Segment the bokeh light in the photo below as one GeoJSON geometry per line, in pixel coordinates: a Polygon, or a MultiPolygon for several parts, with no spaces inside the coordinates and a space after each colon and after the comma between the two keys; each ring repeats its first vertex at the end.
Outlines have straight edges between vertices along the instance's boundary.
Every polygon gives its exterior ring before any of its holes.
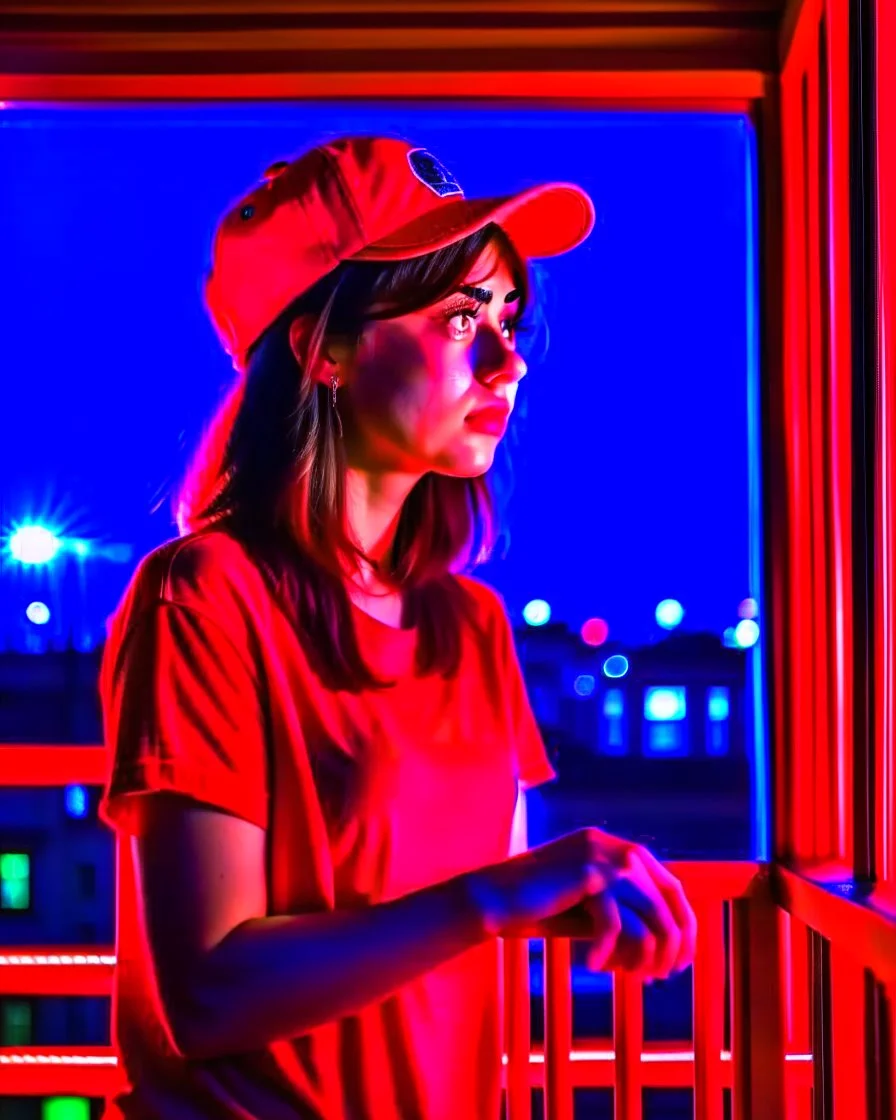
{"type": "Polygon", "coordinates": [[[574,690],[579,696],[586,697],[591,696],[594,692],[596,684],[594,676],[589,674],[581,674],[574,680],[574,690]]]}
{"type": "Polygon", "coordinates": [[[660,602],[656,609],[656,620],[659,626],[667,630],[673,630],[681,624],[684,614],[684,609],[679,601],[672,599],[667,599],[660,602]]]}
{"type": "Polygon", "coordinates": [[[35,601],[28,605],[25,612],[28,619],[34,624],[39,626],[44,625],[50,620],[50,613],[49,609],[45,603],[39,601],[35,601]]]}
{"type": "Polygon", "coordinates": [[[523,617],[526,623],[531,626],[539,626],[544,625],[550,620],[551,614],[551,609],[549,604],[543,599],[533,599],[527,603],[523,610],[523,617]]]}
{"type": "Polygon", "coordinates": [[[606,659],[603,665],[603,672],[608,678],[617,679],[624,677],[628,672],[630,667],[628,659],[622,655],[614,655],[606,659]]]}
{"type": "Polygon", "coordinates": [[[583,625],[581,629],[581,636],[584,643],[593,647],[598,647],[605,643],[609,636],[609,626],[605,620],[598,618],[590,618],[583,625]]]}
{"type": "Polygon", "coordinates": [[[742,649],[747,649],[752,647],[758,642],[760,630],[758,625],[754,620],[744,619],[735,628],[735,640],[738,646],[742,649]]]}
{"type": "Polygon", "coordinates": [[[71,817],[78,819],[82,819],[87,815],[88,809],[88,805],[87,792],[85,787],[81,785],[71,785],[66,787],[65,794],[65,806],[67,814],[71,817]]]}
{"type": "Polygon", "coordinates": [[[741,648],[737,640],[735,627],[727,627],[723,633],[723,645],[727,648],[736,649],[741,648]]]}
{"type": "Polygon", "coordinates": [[[758,617],[758,604],[756,600],[752,598],[746,598],[738,605],[738,618],[752,621],[758,617]]]}

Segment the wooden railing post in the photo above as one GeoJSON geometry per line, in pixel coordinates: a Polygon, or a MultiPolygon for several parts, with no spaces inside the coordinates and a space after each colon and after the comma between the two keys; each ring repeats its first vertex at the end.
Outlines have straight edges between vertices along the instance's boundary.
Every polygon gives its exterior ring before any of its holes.
{"type": "Polygon", "coordinates": [[[853,957],[846,945],[832,944],[830,950],[830,1011],[833,1111],[834,1118],[854,1116],[859,1117],[869,1116],[867,1087],[865,1074],[868,1049],[866,1026],[866,988],[865,971],[861,963],[853,957]]]}
{"type": "Polygon", "coordinates": [[[616,1082],[614,1120],[642,1120],[643,1112],[642,1107],[643,1095],[641,1057],[643,1045],[643,985],[638,977],[616,972],[613,976],[613,1011],[616,1082]]]}
{"type": "Polygon", "coordinates": [[[767,1120],[785,1115],[784,1021],[781,977],[780,928],[767,870],[762,868],[743,898],[734,900],[732,915],[732,1043],[734,1120],[767,1120]]]}
{"type": "Polygon", "coordinates": [[[545,941],[544,951],[545,1079],[545,1120],[573,1120],[573,1090],[570,1064],[570,1055],[572,1044],[572,1003],[571,942],[565,938],[553,938],[545,941]]]}
{"type": "Polygon", "coordinates": [[[502,941],[503,965],[504,1034],[504,1045],[507,1055],[506,1078],[506,1120],[531,1120],[531,1097],[529,1064],[531,1031],[529,971],[529,941],[524,938],[515,938],[502,941]]]}
{"type": "Polygon", "coordinates": [[[698,950],[694,965],[693,993],[694,1075],[694,1112],[696,1120],[723,1120],[723,1103],[721,1052],[723,1048],[724,1014],[722,995],[724,991],[725,973],[723,910],[723,903],[715,899],[697,907],[698,929],[698,950]]]}

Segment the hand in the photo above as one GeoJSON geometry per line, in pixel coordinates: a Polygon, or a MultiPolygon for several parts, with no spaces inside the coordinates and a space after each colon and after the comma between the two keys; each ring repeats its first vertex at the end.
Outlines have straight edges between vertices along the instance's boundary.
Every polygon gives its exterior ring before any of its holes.
{"type": "Polygon", "coordinates": [[[590,946],[588,964],[594,969],[618,968],[652,977],[665,977],[693,962],[697,923],[679,882],[647,849],[596,829],[583,829],[471,874],[470,889],[489,933],[496,936],[539,936],[539,925],[550,931],[550,920],[575,908],[584,912],[590,946]]]}
{"type": "MultiPolygon", "coordinates": [[[[633,844],[627,846],[622,870],[605,894],[615,902],[619,916],[618,933],[610,954],[601,955],[589,950],[588,967],[595,970],[624,971],[636,974],[646,979],[665,978],[693,964],[697,928],[695,916],[678,879],[645,848],[633,844]],[[665,904],[676,928],[671,937],[665,938],[657,907],[665,904]]],[[[601,897],[583,902],[586,911],[596,911],[595,922],[599,925],[601,897]]]]}

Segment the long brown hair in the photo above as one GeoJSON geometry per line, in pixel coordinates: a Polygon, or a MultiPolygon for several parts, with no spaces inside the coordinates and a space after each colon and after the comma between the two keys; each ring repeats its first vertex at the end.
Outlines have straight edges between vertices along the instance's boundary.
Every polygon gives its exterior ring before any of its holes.
{"type": "MultiPolygon", "coordinates": [[[[176,518],[182,533],[220,527],[240,540],[269,581],[322,678],[330,687],[354,690],[389,685],[375,676],[360,653],[342,572],[359,561],[358,549],[349,538],[345,515],[345,456],[328,390],[299,367],[290,344],[290,325],[301,315],[315,319],[308,366],[327,338],[359,339],[366,321],[402,316],[435,303],[457,289],[485,248],[493,242],[507,263],[521,295],[519,317],[526,311],[531,293],[527,267],[502,229],[494,224],[442,250],[402,262],[344,262],[293,302],[248,351],[245,375],[224,401],[194,457],[177,500],[176,518]],[[375,304],[389,309],[369,314],[375,304]]],[[[497,538],[496,502],[487,476],[462,480],[430,472],[418,481],[403,504],[391,553],[380,574],[387,583],[406,592],[418,630],[417,671],[454,674],[459,664],[461,620],[471,614],[467,594],[453,575],[487,558],[497,538]]]]}

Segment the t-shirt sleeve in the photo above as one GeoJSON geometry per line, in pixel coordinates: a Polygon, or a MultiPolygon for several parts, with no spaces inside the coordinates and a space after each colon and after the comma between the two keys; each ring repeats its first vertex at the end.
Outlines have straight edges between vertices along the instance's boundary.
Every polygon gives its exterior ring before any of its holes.
{"type": "Polygon", "coordinates": [[[549,760],[543,739],[532,709],[517,652],[512,628],[503,603],[497,595],[498,605],[499,649],[508,701],[509,713],[516,756],[518,778],[523,787],[528,789],[556,779],[557,775],[549,760]]]}
{"type": "Polygon", "coordinates": [[[233,642],[222,625],[192,607],[163,601],[151,605],[131,624],[111,664],[104,666],[102,694],[106,746],[109,757],[108,776],[100,807],[101,817],[114,828],[131,832],[135,798],[158,792],[177,793],[265,827],[267,818],[267,787],[265,725],[258,675],[246,655],[233,642]]]}

